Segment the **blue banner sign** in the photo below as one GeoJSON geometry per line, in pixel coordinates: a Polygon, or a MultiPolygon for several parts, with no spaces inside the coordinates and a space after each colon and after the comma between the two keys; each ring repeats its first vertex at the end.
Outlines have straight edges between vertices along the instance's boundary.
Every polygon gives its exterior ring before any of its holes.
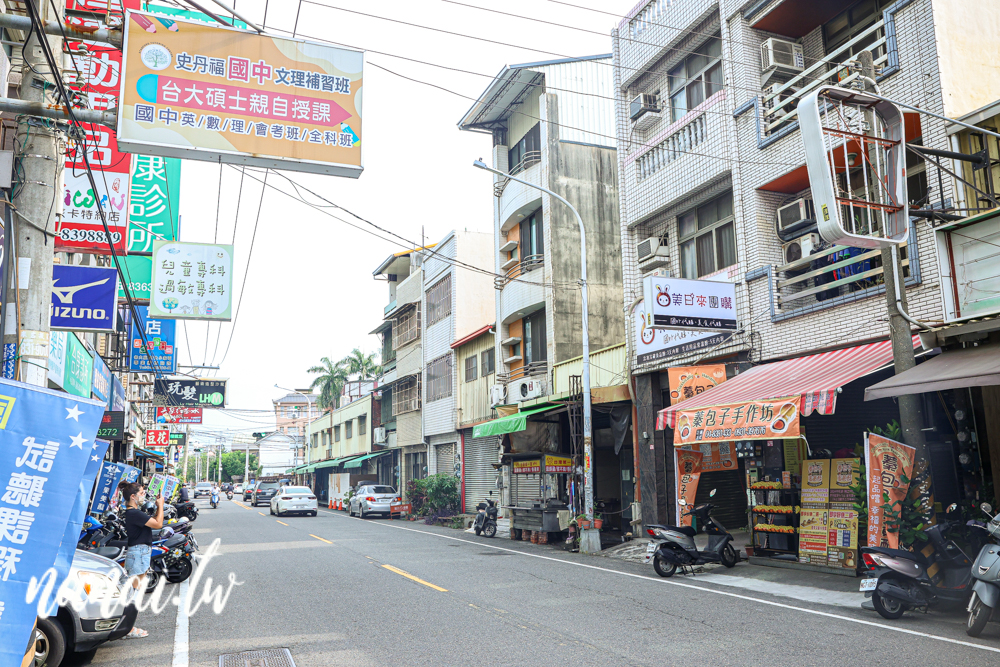
{"type": "Polygon", "coordinates": [[[112,396],[110,411],[124,411],[126,406],[126,401],[125,390],[123,385],[116,375],[112,375],[113,398],[112,396]]]}
{"type": "Polygon", "coordinates": [[[106,405],[106,409],[110,409],[112,384],[112,374],[110,370],[99,354],[95,353],[92,386],[92,394],[99,399],[104,401],[106,405]]]}
{"type": "Polygon", "coordinates": [[[102,466],[90,513],[96,516],[102,515],[112,504],[117,487],[121,481],[134,482],[139,479],[140,470],[127,464],[105,461],[102,466]]]}
{"type": "Polygon", "coordinates": [[[66,265],[54,265],[50,322],[51,328],[81,331],[114,331],[117,312],[117,271],[113,268],[66,265]]]}
{"type": "Polygon", "coordinates": [[[170,375],[177,372],[177,358],[175,342],[176,321],[150,319],[147,306],[136,306],[139,320],[131,325],[129,370],[140,372],[160,372],[170,375]],[[145,330],[146,345],[144,346],[141,332],[145,330]]]}
{"type": "Polygon", "coordinates": [[[54,564],[96,436],[105,406],[100,402],[13,381],[0,380],[0,436],[4,445],[0,450],[0,561],[0,624],[4,638],[0,643],[0,664],[20,664],[35,621],[38,603],[28,604],[27,593],[32,577],[39,581],[54,564]]]}

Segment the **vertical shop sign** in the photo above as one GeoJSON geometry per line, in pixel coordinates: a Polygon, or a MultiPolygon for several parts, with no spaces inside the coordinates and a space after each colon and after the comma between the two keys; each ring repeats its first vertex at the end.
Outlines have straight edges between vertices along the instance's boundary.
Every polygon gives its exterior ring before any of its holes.
{"type": "Polygon", "coordinates": [[[898,530],[886,525],[883,504],[890,505],[894,511],[900,511],[899,504],[905,499],[912,473],[915,454],[915,449],[906,445],[875,434],[865,433],[865,458],[867,474],[869,515],[868,522],[868,546],[894,548],[899,548],[899,539],[898,530]]]}
{"type": "Polygon", "coordinates": [[[690,526],[692,522],[692,516],[684,516],[684,512],[693,506],[702,469],[701,467],[703,455],[700,451],[675,449],[675,467],[677,479],[677,525],[690,526]],[[685,504],[680,504],[682,499],[685,504]]]}
{"type": "Polygon", "coordinates": [[[713,365],[681,367],[672,367],[668,369],[669,392],[672,405],[699,394],[720,384],[726,380],[726,368],[724,364],[713,365]]]}
{"type": "MultiPolygon", "coordinates": [[[[152,278],[152,257],[141,255],[128,255],[119,258],[124,276],[124,281],[128,286],[128,291],[135,303],[147,304],[150,298],[150,294],[152,278]]],[[[123,281],[119,281],[117,294],[119,303],[127,303],[127,299],[123,281]]]]}
{"type": "Polygon", "coordinates": [[[154,240],[172,241],[179,239],[179,217],[178,213],[180,188],[181,160],[157,156],[135,155],[134,168],[131,179],[131,200],[128,212],[128,253],[151,253],[154,240]]]}
{"type": "Polygon", "coordinates": [[[150,319],[148,306],[137,306],[138,320],[133,322],[130,331],[129,367],[131,371],[164,373],[168,374],[177,373],[176,322],[170,320],[150,319]],[[145,343],[141,334],[145,332],[145,343]]]}
{"type": "Polygon", "coordinates": [[[68,333],[67,338],[67,345],[65,371],[64,388],[67,392],[79,396],[89,398],[91,394],[93,367],[93,357],[74,333],[68,333]]]}
{"type": "Polygon", "coordinates": [[[59,388],[63,388],[64,384],[65,368],[67,352],[67,337],[74,334],[63,331],[50,331],[49,363],[48,366],[48,380],[52,382],[59,388]]]}

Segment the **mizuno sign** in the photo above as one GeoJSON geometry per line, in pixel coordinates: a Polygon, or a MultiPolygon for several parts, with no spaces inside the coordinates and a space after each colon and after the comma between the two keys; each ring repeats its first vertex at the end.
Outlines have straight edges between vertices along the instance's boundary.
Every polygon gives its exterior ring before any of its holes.
{"type": "Polygon", "coordinates": [[[114,331],[117,311],[117,273],[114,268],[57,265],[53,267],[52,302],[50,312],[50,326],[54,329],[102,331],[114,331]]]}

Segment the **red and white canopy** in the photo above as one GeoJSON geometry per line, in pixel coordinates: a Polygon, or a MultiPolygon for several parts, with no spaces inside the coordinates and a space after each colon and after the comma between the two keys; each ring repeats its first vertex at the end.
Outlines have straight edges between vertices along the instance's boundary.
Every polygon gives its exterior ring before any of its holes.
{"type": "MultiPolygon", "coordinates": [[[[822,414],[834,414],[837,391],[843,385],[892,363],[893,359],[891,340],[864,345],[757,366],[709,390],[660,411],[657,420],[657,430],[675,427],[677,410],[687,411],[742,402],[766,400],[796,395],[801,395],[800,412],[805,417],[816,411],[822,414]]],[[[914,343],[919,345],[919,338],[914,336],[914,343]]]]}

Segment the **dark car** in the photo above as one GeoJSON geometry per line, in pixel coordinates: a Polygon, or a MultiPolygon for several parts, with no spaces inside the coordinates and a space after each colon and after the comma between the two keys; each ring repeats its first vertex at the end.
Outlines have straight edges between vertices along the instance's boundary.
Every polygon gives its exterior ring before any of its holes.
{"type": "Polygon", "coordinates": [[[275,494],[279,487],[279,480],[270,481],[263,480],[256,484],[253,491],[252,502],[254,506],[261,504],[270,504],[271,499],[275,494]]]}
{"type": "Polygon", "coordinates": [[[258,482],[253,481],[248,483],[244,486],[243,493],[243,498],[242,498],[244,502],[249,502],[252,498],[253,491],[257,483],[258,482]]]}

